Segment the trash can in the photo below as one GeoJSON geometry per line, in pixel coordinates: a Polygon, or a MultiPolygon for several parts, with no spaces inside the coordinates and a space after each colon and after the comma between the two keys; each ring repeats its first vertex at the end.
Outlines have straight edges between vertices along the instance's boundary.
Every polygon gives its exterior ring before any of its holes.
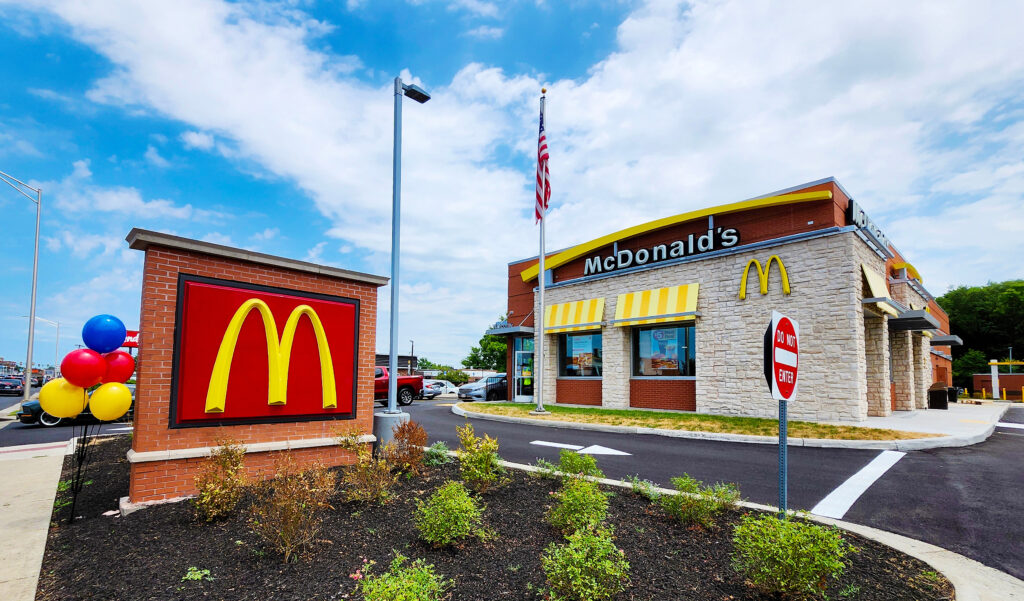
{"type": "Polygon", "coordinates": [[[948,393],[945,386],[933,386],[928,391],[928,405],[929,409],[939,409],[948,410],[948,393]]]}
{"type": "Polygon", "coordinates": [[[958,398],[958,393],[959,389],[956,387],[949,387],[945,390],[947,390],[947,399],[948,403],[956,403],[958,398]]]}

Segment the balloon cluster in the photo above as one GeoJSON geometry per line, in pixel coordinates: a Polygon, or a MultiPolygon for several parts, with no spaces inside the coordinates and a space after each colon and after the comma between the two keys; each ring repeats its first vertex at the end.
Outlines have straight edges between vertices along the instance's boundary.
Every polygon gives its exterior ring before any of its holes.
{"type": "Polygon", "coordinates": [[[123,384],[135,371],[135,361],[128,353],[117,350],[125,341],[126,329],[122,321],[112,315],[97,315],[88,320],[82,330],[83,341],[88,348],[75,350],[66,355],[60,366],[62,377],[50,381],[40,390],[39,401],[42,409],[50,415],[60,418],[74,418],[88,406],[93,416],[100,421],[114,420],[124,415],[132,404],[131,391],[123,384]],[[85,390],[100,384],[90,395],[85,390]]]}

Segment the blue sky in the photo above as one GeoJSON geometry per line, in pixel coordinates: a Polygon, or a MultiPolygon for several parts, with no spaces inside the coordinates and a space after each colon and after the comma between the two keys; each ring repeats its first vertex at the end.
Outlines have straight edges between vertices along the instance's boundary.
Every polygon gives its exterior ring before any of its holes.
{"type": "MultiPolygon", "coordinates": [[[[832,175],[837,177],[921,272],[936,295],[950,286],[1024,277],[1022,262],[1005,260],[1024,252],[1024,46],[1015,28],[1024,18],[1020,3],[861,4],[839,7],[810,2],[558,2],[454,0],[223,3],[213,0],[158,3],[97,1],[0,2],[0,75],[0,169],[44,188],[38,315],[63,322],[61,355],[74,346],[83,320],[99,312],[117,313],[131,327],[137,325],[142,253],[127,250],[123,238],[131,227],[142,227],[385,275],[389,264],[391,105],[390,80],[399,73],[433,93],[431,103],[405,106],[401,342],[434,360],[457,362],[505,307],[505,263],[536,251],[536,231],[531,218],[537,99],[540,86],[550,87],[548,117],[554,209],[549,222],[549,248],[563,247],[636,223],[708,205],[729,202],[832,175]]],[[[0,242],[0,356],[24,361],[32,251],[33,205],[9,189],[0,195],[5,227],[0,242]]],[[[54,328],[39,324],[35,360],[50,363],[54,355],[54,328]]],[[[378,350],[386,351],[387,288],[382,290],[378,350]]]]}

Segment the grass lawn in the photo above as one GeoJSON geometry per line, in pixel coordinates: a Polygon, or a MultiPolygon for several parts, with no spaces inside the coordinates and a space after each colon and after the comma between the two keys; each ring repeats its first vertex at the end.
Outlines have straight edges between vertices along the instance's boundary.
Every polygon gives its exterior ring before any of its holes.
{"type": "MultiPolygon", "coordinates": [[[[475,412],[542,420],[566,421],[625,426],[719,433],[770,436],[778,436],[778,423],[775,419],[664,412],[632,409],[613,409],[570,407],[551,405],[544,406],[552,414],[548,416],[527,415],[535,406],[531,404],[503,402],[484,403],[459,403],[460,408],[475,412]]],[[[788,436],[795,438],[850,440],[887,440],[927,438],[941,436],[938,434],[851,426],[833,425],[802,421],[788,421],[788,436]]]]}

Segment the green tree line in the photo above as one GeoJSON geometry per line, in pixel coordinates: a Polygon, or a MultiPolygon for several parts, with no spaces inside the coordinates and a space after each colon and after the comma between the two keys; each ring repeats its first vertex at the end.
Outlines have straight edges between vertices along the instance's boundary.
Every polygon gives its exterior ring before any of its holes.
{"type": "MultiPolygon", "coordinates": [[[[989,372],[988,361],[992,359],[1002,360],[1009,357],[1010,347],[1014,349],[1015,358],[1024,359],[1024,280],[1013,280],[978,286],[960,286],[935,299],[949,316],[951,333],[962,337],[963,345],[959,347],[952,347],[954,384],[970,388],[971,374],[989,372]]],[[[1023,366],[1013,370],[1024,374],[1023,366]]],[[[1001,371],[1010,371],[1004,366],[1001,371]]]]}

